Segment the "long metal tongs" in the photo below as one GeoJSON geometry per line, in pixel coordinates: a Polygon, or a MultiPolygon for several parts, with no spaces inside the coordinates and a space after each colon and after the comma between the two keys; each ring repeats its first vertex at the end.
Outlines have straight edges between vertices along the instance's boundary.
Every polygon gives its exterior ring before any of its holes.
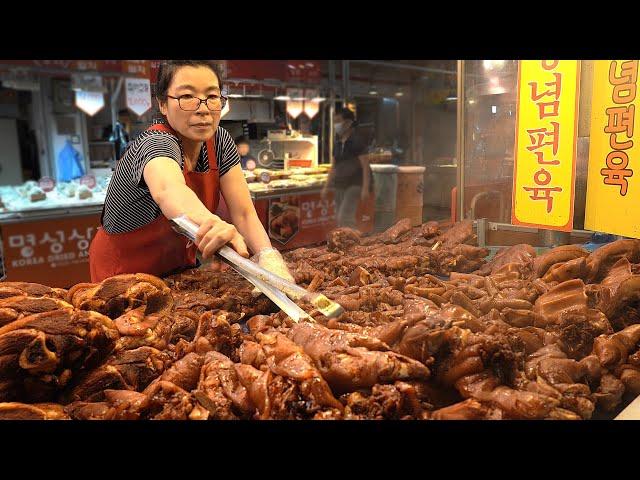
{"type": "MultiPolygon", "coordinates": [[[[297,322],[302,319],[307,320],[314,320],[291,300],[300,300],[309,302],[324,315],[330,318],[339,317],[344,311],[343,307],[329,299],[323,294],[311,292],[264,269],[255,263],[241,256],[231,248],[224,245],[217,253],[224,261],[266,295],[293,320],[297,322]]],[[[194,243],[199,226],[183,215],[170,220],[174,229],[188,238],[194,243]]]]}

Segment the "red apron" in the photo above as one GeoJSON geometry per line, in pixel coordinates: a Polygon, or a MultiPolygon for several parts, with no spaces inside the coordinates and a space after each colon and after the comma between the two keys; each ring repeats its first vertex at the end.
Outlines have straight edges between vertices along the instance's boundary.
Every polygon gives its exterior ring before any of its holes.
{"type": "MultiPolygon", "coordinates": [[[[189,242],[185,237],[176,233],[172,228],[167,218],[162,213],[154,221],[130,232],[114,234],[109,234],[99,227],[89,249],[91,281],[98,282],[115,275],[129,273],[148,273],[159,277],[182,268],[195,267],[197,247],[189,242]]],[[[215,142],[213,138],[206,142],[209,161],[209,172],[187,172],[187,161],[184,162],[183,173],[187,187],[191,188],[209,211],[216,212],[219,200],[219,175],[216,158],[215,142]]],[[[156,124],[147,129],[176,134],[169,126],[164,124],[156,124]]]]}

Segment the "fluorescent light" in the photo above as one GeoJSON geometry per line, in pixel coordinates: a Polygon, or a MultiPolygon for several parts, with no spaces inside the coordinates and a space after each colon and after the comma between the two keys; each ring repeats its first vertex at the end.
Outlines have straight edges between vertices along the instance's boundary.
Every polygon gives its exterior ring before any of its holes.
{"type": "Polygon", "coordinates": [[[232,93],[234,94],[228,94],[227,97],[230,98],[242,98],[243,96],[242,94],[238,94],[232,93]]]}
{"type": "Polygon", "coordinates": [[[457,100],[457,96],[449,96],[451,97],[446,97],[446,101],[455,101],[457,100]]]}
{"type": "Polygon", "coordinates": [[[321,102],[327,99],[325,97],[321,97],[317,96],[319,97],[315,97],[311,99],[311,101],[316,102],[321,102]]]}
{"type": "Polygon", "coordinates": [[[274,96],[274,100],[278,100],[285,101],[291,100],[291,97],[287,95],[279,95],[275,97],[274,96]]]}
{"type": "Polygon", "coordinates": [[[401,97],[405,94],[401,91],[399,91],[395,93],[395,96],[397,97],[401,97]]]}
{"type": "Polygon", "coordinates": [[[376,95],[379,93],[374,89],[370,90],[368,93],[371,95],[376,95]]]}

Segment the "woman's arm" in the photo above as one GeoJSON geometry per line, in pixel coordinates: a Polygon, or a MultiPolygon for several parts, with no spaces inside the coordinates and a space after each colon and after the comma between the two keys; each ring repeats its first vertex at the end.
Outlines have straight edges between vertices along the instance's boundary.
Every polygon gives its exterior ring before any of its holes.
{"type": "Polygon", "coordinates": [[[200,226],[196,239],[196,243],[204,258],[210,257],[221,247],[229,242],[239,254],[248,257],[246,244],[235,227],[222,220],[207,209],[198,198],[196,194],[186,185],[185,180],[179,165],[173,159],[166,157],[158,157],[151,160],[145,165],[143,173],[144,179],[153,199],[159,206],[163,214],[169,219],[185,214],[189,218],[200,226]]]}
{"type": "Polygon", "coordinates": [[[251,199],[250,193],[240,165],[235,165],[224,175],[220,179],[221,190],[230,213],[232,222],[237,229],[244,238],[249,248],[252,252],[256,253],[265,248],[271,247],[270,239],[258,217],[255,208],[251,199]]]}

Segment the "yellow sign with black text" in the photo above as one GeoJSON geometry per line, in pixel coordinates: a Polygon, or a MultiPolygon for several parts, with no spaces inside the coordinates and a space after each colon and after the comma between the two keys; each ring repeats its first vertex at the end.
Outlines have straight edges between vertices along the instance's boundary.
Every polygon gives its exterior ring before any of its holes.
{"type": "Polygon", "coordinates": [[[512,205],[512,224],[536,227],[555,230],[570,231],[573,227],[574,193],[575,180],[580,63],[574,60],[523,60],[519,62],[518,83],[518,95],[512,205]]]}
{"type": "Polygon", "coordinates": [[[610,233],[629,237],[640,238],[640,173],[635,171],[640,158],[640,143],[634,137],[634,128],[635,112],[640,94],[637,90],[638,82],[638,60],[595,60],[593,85],[589,159],[585,216],[585,228],[596,231],[610,233]]]}

